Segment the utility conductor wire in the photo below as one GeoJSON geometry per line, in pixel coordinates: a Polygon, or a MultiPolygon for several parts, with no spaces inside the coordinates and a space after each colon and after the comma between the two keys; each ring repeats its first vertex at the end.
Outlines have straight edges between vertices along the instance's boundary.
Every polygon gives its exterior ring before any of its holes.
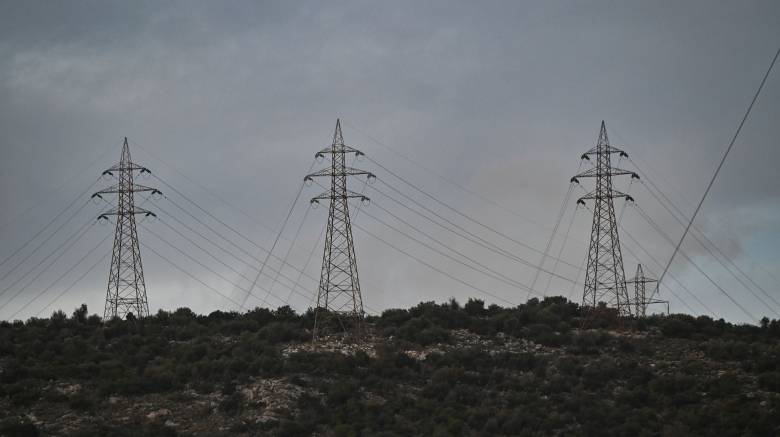
{"type": "MultiPolygon", "coordinates": [[[[75,232],[62,241],[60,245],[52,251],[24,274],[11,284],[0,292],[0,296],[2,296],[43,264],[58,252],[70,242],[71,244],[41,270],[14,295],[6,302],[6,304],[12,300],[31,285],[54,265],[77,241],[81,239],[88,230],[91,221],[87,221],[75,232]]],[[[92,224],[96,223],[92,220],[92,224]]]]}
{"type": "MultiPolygon", "coordinates": [[[[714,258],[740,282],[744,287],[749,288],[736,274],[721,261],[715,255],[709,247],[697,237],[696,232],[727,262],[732,266],[756,288],[762,292],[767,297],[780,307],[780,303],[748,275],[729,257],[695,224],[691,227],[695,232],[692,234],[698,243],[714,258]]],[[[652,180],[646,178],[646,181],[642,181],[643,185],[648,191],[666,210],[671,215],[683,226],[685,226],[683,219],[687,219],[684,213],[654,184],[652,180]],[[671,206],[679,215],[679,217],[668,207],[671,206]],[[660,200],[659,195],[665,199],[666,203],[660,200]],[[650,184],[649,186],[645,182],[650,184]]]]}
{"type": "MultiPolygon", "coordinates": [[[[306,182],[301,182],[300,187],[290,207],[279,231],[271,247],[268,251],[258,272],[250,287],[250,290],[254,290],[258,280],[265,267],[279,240],[286,227],[287,224],[299,200],[306,182]]],[[[243,299],[239,311],[243,311],[245,305],[249,295],[245,295],[243,299]]],[[[312,163],[307,173],[308,174],[314,166],[316,162],[316,160],[312,162],[312,163]]],[[[284,267],[283,263],[280,270],[284,267]]]]}
{"type": "MultiPolygon", "coordinates": [[[[211,273],[215,275],[224,281],[244,291],[251,292],[239,286],[220,273],[204,264],[203,262],[197,259],[190,254],[176,246],[167,240],[147,227],[141,226],[144,230],[152,235],[191,261],[194,262],[211,273]]],[[[212,255],[212,257],[238,275],[243,276],[225,262],[220,260],[212,255]]],[[[269,307],[271,305],[266,301],[262,299],[262,303],[269,307]]],[[[202,250],[204,249],[198,247],[202,250]]],[[[260,297],[252,295],[259,298],[260,297]]]]}
{"type": "Polygon", "coordinates": [[[9,317],[9,319],[13,319],[18,314],[25,309],[31,304],[50,290],[80,265],[93,253],[112,235],[108,234],[75,263],[72,267],[67,270],[47,287],[35,296],[9,317]]]}
{"type": "MultiPolygon", "coordinates": [[[[457,250],[445,244],[406,221],[374,202],[374,205],[387,214],[426,237],[465,259],[482,268],[491,273],[489,274],[484,272],[429,245],[412,236],[407,234],[395,227],[365,211],[363,215],[367,215],[385,226],[397,232],[437,253],[487,276],[494,278],[511,286],[518,287],[524,290],[528,290],[530,295],[532,291],[527,285],[523,284],[516,280],[508,277],[490,268],[457,250]]],[[[533,294],[542,295],[534,290],[533,294]]],[[[563,280],[568,278],[561,277],[563,280]]]]}
{"type": "Polygon", "coordinates": [[[418,160],[399,152],[358,128],[348,121],[341,120],[346,125],[365,136],[373,142],[416,166],[469,194],[478,198],[487,203],[527,222],[544,229],[550,230],[549,227],[530,219],[515,211],[502,205],[494,200],[472,190],[434,170],[421,164],[418,160]]]}
{"type": "MultiPolygon", "coordinates": [[[[165,182],[157,178],[162,183],[193,205],[199,210],[221,224],[247,242],[257,248],[266,253],[270,252],[255,242],[244,234],[234,228],[218,218],[171,186],[165,182]]],[[[227,242],[258,262],[262,262],[256,256],[248,252],[231,240],[223,236],[209,225],[205,223],[186,209],[169,197],[164,195],[164,198],[180,210],[227,242]]],[[[270,255],[277,260],[281,260],[281,257],[270,255]]],[[[294,265],[287,263],[288,266],[298,270],[294,265]]]]}
{"type": "Polygon", "coordinates": [[[113,253],[110,251],[100,258],[86,271],[80,276],[70,285],[61,292],[44,307],[36,313],[36,317],[40,316],[41,314],[75,286],[79,282],[82,280],[99,265],[109,257],[113,253]]]}
{"type": "MultiPolygon", "coordinates": [[[[387,172],[406,185],[407,185],[435,202],[443,206],[447,209],[475,224],[518,245],[530,250],[539,254],[543,254],[544,252],[523,242],[511,237],[504,233],[460,211],[430,194],[388,169],[368,156],[367,159],[387,172]]],[[[385,182],[381,179],[379,179],[384,185],[401,194],[405,197],[408,197],[395,188],[385,182]]]]}
{"type": "MultiPolygon", "coordinates": [[[[252,262],[246,260],[236,255],[232,252],[222,246],[189,225],[182,221],[175,215],[169,213],[158,205],[156,207],[159,212],[163,213],[170,218],[183,227],[207,242],[214,247],[243,264],[254,270],[258,270],[258,268],[254,266],[252,262]]],[[[239,249],[244,254],[259,264],[261,260],[238,245],[233,244],[233,246],[239,249]]],[[[212,229],[208,228],[209,230],[213,232],[219,237],[229,243],[233,242],[212,229]]],[[[170,225],[164,222],[168,227],[170,225]]]]}
{"type": "Polygon", "coordinates": [[[479,262],[457,250],[445,245],[424,232],[408,224],[408,222],[404,222],[408,226],[429,239],[441,245],[449,250],[474,264],[474,265],[467,263],[438,249],[403,231],[381,219],[367,212],[363,213],[376,221],[394,231],[443,256],[464,266],[484,275],[497,280],[513,287],[521,288],[523,290],[528,289],[528,286],[502,274],[479,262]]]}
{"type": "Polygon", "coordinates": [[[268,225],[260,221],[255,217],[238,207],[230,203],[222,197],[206,187],[201,183],[191,178],[171,164],[159,157],[155,155],[141,145],[131,139],[129,141],[140,148],[152,158],[160,162],[178,174],[190,183],[197,186],[205,192],[229,207],[240,213],[253,222],[275,233],[275,229],[268,225]]]}
{"type": "MultiPolygon", "coordinates": [[[[684,283],[671,273],[669,273],[669,277],[683,290],[695,300],[705,311],[714,317],[717,317],[716,313],[697,297],[684,283]]],[[[621,227],[621,231],[625,235],[647,256],[657,265],[662,268],[663,264],[655,257],[630,234],[626,230],[625,228],[621,227]]],[[[668,291],[688,309],[693,314],[700,313],[692,308],[680,295],[673,290],[669,284],[664,284],[668,291]]],[[[624,247],[636,260],[640,259],[636,253],[627,245],[624,245],[624,247]]],[[[648,270],[652,275],[653,273],[648,267],[648,270]]]]}
{"type": "MultiPolygon", "coordinates": [[[[237,256],[212,240],[183,222],[174,215],[166,213],[166,215],[191,232],[198,236],[229,256],[235,259],[253,271],[259,271],[259,267],[237,256]]],[[[172,203],[187,214],[193,218],[199,223],[207,228],[219,237],[229,243],[258,264],[262,262],[259,258],[244,249],[236,244],[231,240],[225,237],[206,224],[202,222],[192,215],[187,211],[168,199],[172,203]]],[[[294,282],[289,277],[279,272],[281,277],[291,282],[294,282]]],[[[293,265],[288,263],[286,264],[298,272],[298,269],[293,265]]],[[[281,271],[269,267],[271,271],[276,273],[281,271]]],[[[317,281],[313,277],[306,275],[307,278],[313,281],[317,281]]],[[[164,212],[161,208],[157,207],[159,211],[164,212]]]]}
{"type": "MultiPolygon", "coordinates": [[[[538,269],[538,266],[523,258],[516,255],[501,247],[490,242],[459,225],[431,210],[424,205],[409,197],[385,183],[385,185],[389,187],[414,204],[462,232],[454,230],[411,208],[407,205],[390,195],[375,187],[371,187],[372,189],[406,209],[418,215],[428,221],[468,241],[478,245],[492,252],[503,256],[509,259],[534,269],[538,269]]],[[[559,261],[576,269],[578,267],[564,260],[559,261]]],[[[542,269],[545,273],[554,274],[548,270],[542,269]]],[[[565,280],[571,281],[571,279],[560,277],[565,280]]]]}
{"type": "Polygon", "coordinates": [[[568,296],[568,300],[572,302],[573,295],[577,285],[577,282],[583,271],[585,267],[585,265],[587,261],[587,257],[583,257],[583,259],[578,270],[577,274],[575,278],[575,282],[573,282],[570,290],[568,296]]]}
{"type": "MultiPolygon", "coordinates": [[[[694,223],[692,229],[697,232],[710,244],[742,274],[747,279],[767,297],[780,306],[780,302],[776,301],[774,297],[767,293],[764,288],[755,282],[751,276],[746,274],[737,264],[724,254],[722,250],[711,240],[707,236],[703,230],[694,223]]],[[[645,185],[646,189],[654,188],[657,194],[664,198],[668,204],[672,206],[684,220],[688,220],[687,216],[660,188],[651,178],[647,176],[647,172],[640,168],[629,158],[643,179],[642,181],[650,184],[650,186],[645,185]]],[[[754,264],[757,264],[760,269],[775,281],[780,282],[780,278],[758,263],[747,253],[742,253],[746,258],[754,264]]],[[[685,196],[673,184],[672,186],[680,199],[685,201],[685,196]]],[[[661,174],[654,168],[647,161],[638,156],[637,157],[656,173],[661,174]]],[[[733,237],[723,236],[731,243],[737,244],[733,237]]],[[[706,225],[708,222],[705,216],[702,219],[706,225]]],[[[721,230],[724,227],[720,226],[721,230]]]]}
{"type": "Polygon", "coordinates": [[[298,276],[288,296],[285,300],[285,304],[288,304],[291,297],[294,291],[299,287],[300,283],[305,271],[310,263],[315,253],[321,242],[327,228],[327,225],[321,229],[318,239],[312,248],[302,269],[298,272],[298,276]]]}
{"type": "Polygon", "coordinates": [[[4,274],[0,277],[0,281],[4,280],[8,275],[12,273],[31,258],[38,250],[46,244],[61,230],[75,218],[75,216],[79,214],[89,202],[87,199],[83,205],[78,208],[61,224],[20,261],[4,274]]]}
{"type": "Polygon", "coordinates": [[[735,143],[763,88],[780,54],[780,47],[775,54],[770,65],[765,74],[742,119],[723,156],[694,211],[686,227],[660,277],[654,291],[651,295],[651,299],[658,291],[658,286],[663,280],[692,225],[718,175],[735,143]]]}
{"type": "MultiPolygon", "coordinates": [[[[724,289],[715,281],[696,263],[683,251],[678,246],[677,251],[692,265],[714,286],[747,315],[755,321],[759,320],[743,306],[738,302],[724,289]]],[[[634,205],[640,216],[644,218],[649,224],[671,244],[674,245],[674,242],[645,212],[636,205],[634,205]]]]}
{"type": "MultiPolygon", "coordinates": [[[[57,214],[40,230],[12,253],[0,262],[0,266],[4,265],[8,261],[16,255],[50,227],[54,223],[80,199],[84,197],[98,182],[100,178],[97,178],[83,191],[79,194],[61,211],[57,214]]],[[[4,275],[0,280],[5,279],[4,275]]]]}
{"type": "MultiPolygon", "coordinates": [[[[382,183],[396,193],[416,206],[477,240],[483,243],[483,247],[487,245],[493,248],[488,250],[496,251],[500,251],[502,255],[535,269],[538,267],[529,261],[491,242],[468,230],[462,226],[450,220],[392,186],[383,181],[382,183]]],[[[460,234],[417,211],[390,195],[374,186],[371,186],[373,190],[379,193],[408,210],[445,229],[458,235],[460,234]]],[[[577,266],[564,260],[559,261],[573,268],[577,268],[577,266]]],[[[544,253],[529,246],[527,247],[540,254],[544,253]]]]}
{"type": "MultiPolygon", "coordinates": [[[[189,254],[161,236],[145,226],[140,226],[146,231],[173,249],[177,252],[219,278],[238,289],[248,293],[253,297],[261,300],[263,304],[270,307],[270,304],[259,296],[252,293],[252,291],[244,288],[229,279],[215,270],[209,267],[201,261],[189,254]]],[[[217,261],[244,279],[248,280],[250,279],[230,266],[209,253],[217,261]]],[[[190,239],[179,234],[189,242],[203,251],[205,250],[190,239]]],[[[269,296],[274,298],[281,302],[284,300],[277,295],[269,293],[269,296]]],[[[152,250],[148,245],[141,243],[141,245],[150,250],[152,250]]],[[[305,298],[311,297],[298,292],[299,295],[305,298]]],[[[258,285],[258,288],[262,291],[269,291],[258,285]]],[[[228,298],[229,302],[238,303],[232,299],[228,298]]],[[[155,253],[159,256],[159,253],[155,253]]],[[[265,274],[270,277],[267,273],[265,274]]]]}
{"type": "MultiPolygon", "coordinates": [[[[164,225],[174,231],[178,235],[185,240],[202,251],[221,264],[226,267],[234,273],[248,281],[251,279],[220,259],[215,255],[171,225],[164,220],[160,220],[164,225]]],[[[236,256],[222,247],[218,245],[211,240],[194,230],[185,225],[184,226],[196,235],[218,248],[223,252],[232,257],[251,269],[258,269],[250,263],[236,256]]],[[[293,281],[288,276],[282,275],[283,278],[291,282],[293,281]]],[[[162,237],[160,237],[148,228],[147,231],[162,239],[162,237]]],[[[279,274],[279,270],[271,270],[279,274]]],[[[168,214],[168,216],[175,219],[175,217],[168,214]]],[[[266,291],[265,287],[260,289],[266,291]]],[[[182,224],[181,222],[177,220],[178,223],[182,224]]],[[[270,276],[266,272],[266,276],[270,276]]],[[[264,303],[268,304],[265,300],[264,303]]]]}
{"type": "MultiPolygon", "coordinates": [[[[618,223],[622,222],[622,219],[629,202],[628,200],[625,200],[621,208],[618,219],[617,220],[618,223]]],[[[633,184],[634,179],[632,176],[629,181],[629,185],[627,189],[626,190],[626,194],[629,194],[632,186],[633,184]]]]}
{"type": "Polygon", "coordinates": [[[355,227],[377,240],[397,251],[407,256],[421,264],[461,284],[478,291],[488,296],[510,305],[515,306],[516,304],[463,280],[456,277],[439,268],[438,268],[427,262],[394,245],[386,240],[368,231],[360,225],[355,224],[355,227]]]}
{"type": "Polygon", "coordinates": [[[141,243],[145,248],[183,273],[218,295],[235,304],[238,305],[238,302],[235,301],[215,288],[209,285],[203,281],[199,279],[189,272],[155,250],[151,247],[141,243]]]}
{"type": "MultiPolygon", "coordinates": [[[[691,314],[698,314],[699,312],[695,311],[688,303],[667,284],[663,284],[673,297],[675,297],[683,306],[689,310],[691,314]]],[[[622,232],[647,255],[654,261],[656,265],[663,267],[663,265],[655,258],[650,255],[647,250],[638,243],[631,235],[627,233],[625,229],[621,228],[622,232]]],[[[683,289],[691,295],[699,302],[701,303],[691,291],[675,277],[670,274],[670,277],[683,289]]],[[[635,252],[624,242],[623,248],[636,260],[639,262],[639,258],[635,252]]],[[[705,305],[702,304],[705,310],[715,317],[717,317],[714,312],[705,305]]],[[[652,276],[655,273],[647,266],[647,270],[652,276]]]]}
{"type": "MultiPolygon", "coordinates": [[[[327,225],[322,227],[319,236],[311,250],[302,269],[301,269],[293,287],[285,301],[285,305],[289,302],[294,290],[299,287],[300,281],[311,261],[324,236],[327,229],[327,225]]],[[[351,222],[355,222],[360,211],[362,203],[358,203],[353,215],[351,222]]],[[[364,182],[360,192],[361,196],[365,191],[368,184],[367,180],[364,182]]],[[[357,157],[354,157],[351,165],[353,165],[357,157]]]]}
{"type": "MultiPolygon", "coordinates": [[[[273,290],[274,287],[278,281],[281,270],[288,260],[300,234],[305,223],[309,213],[312,208],[309,206],[305,209],[304,215],[288,248],[284,256],[282,261],[282,265],[276,273],[270,286],[269,290],[273,290]]],[[[287,303],[288,299],[284,301],[287,303]]],[[[306,267],[304,265],[304,270],[306,267]]],[[[294,283],[293,287],[296,285],[294,283]]],[[[292,293],[292,290],[289,292],[292,293]]]]}
{"type": "MultiPolygon", "coordinates": [[[[576,216],[579,209],[579,205],[576,205],[573,211],[563,240],[559,249],[557,257],[552,269],[552,273],[556,271],[558,264],[558,260],[562,257],[564,249],[568,240],[568,235],[569,235],[576,216]]],[[[553,276],[550,275],[546,284],[544,294],[546,296],[552,281],[553,276]]],[[[575,285],[577,278],[575,278],[575,285]]]]}
{"type": "MultiPolygon", "coordinates": [[[[237,244],[220,233],[169,197],[165,195],[162,196],[181,211],[234,247],[260,264],[261,260],[237,244]]],[[[242,233],[219,219],[196,203],[168,184],[155,176],[160,182],[178,194],[201,211],[230,230],[241,238],[262,251],[268,252],[268,250],[259,245],[242,233]]],[[[296,271],[301,271],[298,267],[288,262],[285,264],[296,271]]],[[[318,279],[304,273],[304,276],[313,281],[318,283],[318,279]]],[[[203,238],[210,241],[186,225],[183,225],[203,238]]],[[[281,261],[282,258],[272,254],[273,258],[281,261]]],[[[182,224],[174,215],[168,215],[182,224]]],[[[291,281],[293,281],[281,273],[280,276],[291,281]]],[[[371,287],[378,289],[375,285],[371,287]]],[[[255,271],[257,268],[252,266],[255,271]]],[[[273,272],[278,271],[272,269],[273,272]]],[[[369,307],[364,305],[367,309],[369,307]]]]}
{"type": "MultiPolygon", "coordinates": [[[[248,281],[252,280],[234,268],[193,240],[185,235],[180,231],[163,220],[160,220],[164,225],[173,231],[182,238],[200,250],[219,263],[227,268],[240,277],[248,281]]],[[[251,264],[237,257],[230,252],[219,246],[209,239],[193,230],[188,228],[192,232],[199,236],[232,257],[248,267],[253,268],[251,264]]],[[[163,238],[151,230],[144,228],[153,235],[161,239],[163,238]]],[[[277,279],[280,274],[280,270],[274,270],[277,275],[277,279]]],[[[286,276],[281,276],[291,282],[293,280],[286,276]]],[[[266,295],[266,299],[262,303],[268,304],[266,295]]],[[[263,291],[268,291],[264,288],[258,287],[263,291]]],[[[268,273],[265,275],[271,277],[268,273]]],[[[172,244],[168,243],[169,245],[174,246],[172,244]]],[[[277,299],[282,300],[277,297],[277,299]]]]}
{"type": "Polygon", "coordinates": [[[73,174],[55,188],[47,192],[40,201],[32,205],[22,212],[18,214],[1,225],[0,226],[0,231],[4,230],[9,225],[33,210],[46,203],[50,196],[61,191],[73,181],[84,174],[89,169],[105,157],[113,148],[108,148],[98,155],[95,159],[85,166],[79,171],[73,174]]]}
{"type": "MultiPolygon", "coordinates": [[[[639,247],[642,252],[660,267],[664,265],[655,257],[635,238],[631,234],[622,224],[618,222],[618,226],[622,234],[626,236],[635,244],[639,247]]],[[[714,317],[718,317],[715,313],[679,280],[674,275],[670,273],[670,277],[700,305],[714,317]]],[[[697,313],[676,293],[667,284],[667,288],[672,294],[672,295],[682,302],[693,313],[697,313]]],[[[632,256],[638,260],[639,258],[628,246],[624,246],[632,256]]],[[[584,206],[589,212],[593,213],[592,209],[586,205],[584,206]]]]}
{"type": "MultiPolygon", "coordinates": [[[[535,271],[534,277],[530,287],[530,288],[534,290],[541,270],[544,266],[548,254],[559,228],[563,216],[567,208],[573,189],[574,182],[570,182],[557,216],[555,225],[548,240],[543,254],[537,269],[535,271]]],[[[526,300],[530,299],[530,291],[526,297],[526,300]]]]}
{"type": "MultiPolygon", "coordinates": [[[[229,284],[234,286],[246,292],[250,292],[245,289],[234,283],[227,278],[223,275],[212,269],[186,252],[180,249],[157,234],[155,234],[150,230],[145,228],[146,231],[151,233],[157,237],[161,241],[188,259],[194,262],[200,266],[229,284]]],[[[142,247],[143,246],[148,249],[148,245],[141,243],[142,247]]],[[[262,302],[266,305],[271,306],[266,302],[262,302]]]]}
{"type": "MultiPolygon", "coordinates": [[[[725,263],[729,262],[739,272],[744,276],[769,299],[773,301],[776,305],[780,305],[775,299],[754,282],[732,261],[724,254],[720,248],[716,245],[699,229],[695,225],[691,228],[694,230],[691,234],[695,241],[714,259],[736,280],[760,302],[776,315],[780,316],[778,312],[757,295],[753,289],[738,275],[725,263]],[[719,258],[707,244],[702,239],[702,238],[717,251],[723,259],[719,258]],[[697,236],[697,231],[702,237],[697,236]]],[[[644,185],[648,191],[680,225],[685,226],[684,221],[679,217],[665,204],[660,199],[647,185],[644,185]]]]}
{"type": "MultiPolygon", "coordinates": [[[[453,252],[458,254],[464,258],[467,259],[476,264],[482,266],[480,263],[465,255],[461,252],[445,244],[421,230],[417,227],[405,220],[401,218],[375,202],[374,205],[375,206],[398,221],[404,224],[433,241],[453,252]]],[[[520,286],[522,289],[527,291],[531,290],[527,285],[523,284],[516,280],[508,278],[520,286]]],[[[547,272],[555,276],[568,281],[572,280],[558,275],[551,271],[545,270],[547,272]]],[[[369,214],[369,216],[384,224],[381,220],[366,212],[363,214],[369,214]]],[[[537,290],[533,290],[535,294],[540,295],[537,290]]],[[[490,268],[484,266],[482,267],[491,270],[490,268]]],[[[497,272],[494,273],[504,276],[497,272]]],[[[391,228],[391,226],[385,225],[391,228]]]]}

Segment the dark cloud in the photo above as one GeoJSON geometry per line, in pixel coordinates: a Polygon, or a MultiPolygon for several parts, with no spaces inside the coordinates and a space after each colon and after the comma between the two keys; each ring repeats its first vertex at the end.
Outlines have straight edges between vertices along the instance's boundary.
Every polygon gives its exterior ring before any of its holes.
{"type": "MultiPolygon", "coordinates": [[[[345,118],[345,139],[419,186],[518,240],[543,249],[580,154],[594,144],[600,120],[606,119],[613,144],[623,144],[638,165],[688,213],[692,211],[754,91],[780,36],[780,10],[774,1],[716,5],[711,2],[486,3],[352,2],[173,2],[3,2],[0,18],[0,137],[4,154],[0,166],[1,224],[43,200],[35,210],[1,229],[2,255],[10,253],[118,157],[121,137],[131,137],[135,159],[262,245],[269,246],[316,151],[329,143],[336,117],[345,118]],[[519,213],[523,218],[495,208],[390,153],[371,137],[519,213]],[[247,219],[167,166],[166,162],[263,223],[247,219]]],[[[772,282],[763,270],[777,268],[776,255],[751,249],[756,239],[778,239],[777,117],[780,87],[773,77],[766,88],[702,212],[700,227],[763,285],[772,282]]],[[[408,259],[355,230],[366,301],[374,309],[478,294],[408,259]]],[[[201,312],[229,304],[147,252],[143,252],[152,308],[188,305],[201,312]]],[[[481,287],[518,303],[526,293],[473,273],[388,232],[366,215],[357,223],[481,287]]],[[[729,319],[747,319],[682,260],[672,269],[691,289],[729,319]]],[[[768,312],[691,241],[683,247],[756,314],[768,312]]],[[[666,260],[673,249],[628,209],[623,224],[658,260],[666,260]]],[[[54,305],[67,307],[86,300],[94,311],[102,306],[103,267],[54,305]]],[[[526,284],[533,272],[447,235],[450,243],[526,284]]],[[[325,208],[311,211],[290,259],[302,266],[326,218],[325,208]]],[[[563,258],[577,265],[585,255],[590,222],[586,212],[578,210],[563,258]]],[[[631,189],[640,205],[675,239],[683,230],[637,183],[631,189]]],[[[165,253],[220,290],[238,297],[235,288],[169,249],[165,253]]],[[[30,287],[0,312],[6,318],[47,285],[44,281],[30,287]]],[[[186,247],[164,224],[176,225],[161,214],[163,222],[144,224],[186,247]]],[[[540,255],[503,241],[507,248],[535,263],[540,255]]],[[[18,316],[33,315],[57,293],[53,291],[18,316]]],[[[300,204],[285,235],[291,238],[305,210],[300,204]]],[[[571,285],[554,279],[549,292],[569,294],[571,285]]],[[[637,248],[631,247],[651,273],[661,270],[637,248]]],[[[93,244],[112,229],[97,226],[88,234],[93,244]]],[[[79,217],[80,224],[102,208],[90,203],[79,217]]],[[[357,163],[396,185],[401,185],[365,161],[357,163]]],[[[229,279],[249,283],[231,271],[209,262],[229,279]]],[[[317,278],[320,253],[316,252],[307,272],[317,278]]],[[[161,200],[151,205],[167,214],[177,210],[161,200]]],[[[296,294],[290,301],[300,310],[311,303],[296,294]]],[[[637,259],[626,253],[626,271],[632,274],[637,259]]],[[[559,265],[560,272],[573,278],[577,269],[559,265]]],[[[279,283],[273,291],[285,298],[289,288],[279,283]]],[[[246,246],[256,258],[264,256],[256,247],[246,246]]],[[[245,267],[233,259],[236,269],[251,277],[245,267]]],[[[313,293],[312,280],[300,289],[313,293]]],[[[380,206],[394,206],[376,195],[380,206]]],[[[679,292],[697,310],[695,300],[679,292]]],[[[686,309],[673,299],[673,309],[686,309]]]]}

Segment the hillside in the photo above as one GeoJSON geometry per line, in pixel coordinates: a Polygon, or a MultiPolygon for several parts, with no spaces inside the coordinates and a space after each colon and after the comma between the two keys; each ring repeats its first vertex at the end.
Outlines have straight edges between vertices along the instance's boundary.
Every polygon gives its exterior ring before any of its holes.
{"type": "Polygon", "coordinates": [[[364,345],[350,344],[333,335],[316,348],[310,342],[313,313],[297,314],[285,306],[274,311],[259,308],[242,315],[217,311],[202,317],[185,308],[133,322],[115,320],[103,324],[98,316],[89,316],[84,305],[69,316],[59,311],[50,318],[0,323],[0,434],[5,436],[64,435],[80,436],[195,435],[515,435],[780,435],[780,322],[763,320],[761,326],[738,326],[705,317],[677,315],[619,322],[609,311],[603,311],[583,328],[580,307],[561,298],[549,298],[513,308],[487,307],[480,301],[421,304],[411,309],[390,310],[368,319],[371,337],[364,345]]]}

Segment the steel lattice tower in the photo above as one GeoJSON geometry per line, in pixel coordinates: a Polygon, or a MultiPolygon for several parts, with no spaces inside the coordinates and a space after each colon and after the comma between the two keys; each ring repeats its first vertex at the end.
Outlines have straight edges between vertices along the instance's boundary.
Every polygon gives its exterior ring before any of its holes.
{"type": "Polygon", "coordinates": [[[331,163],[330,167],[305,176],[305,182],[317,177],[330,177],[331,186],[329,191],[311,199],[311,203],[318,203],[323,200],[329,200],[329,212],[323,258],[318,293],[313,337],[316,340],[319,333],[327,327],[326,317],[330,319],[335,318],[343,331],[351,331],[356,337],[362,334],[362,322],[364,313],[348,204],[348,199],[357,198],[367,202],[367,197],[349,190],[347,184],[347,176],[365,175],[370,178],[375,177],[372,173],[347,166],[345,157],[349,154],[362,155],[362,152],[344,144],[340,123],[338,119],[331,146],[322,150],[315,155],[319,159],[330,153],[331,163]]]}
{"type": "Polygon", "coordinates": [[[610,145],[604,121],[602,121],[597,145],[582,155],[582,159],[589,160],[595,156],[596,160],[595,166],[573,177],[571,181],[579,183],[579,178],[592,177],[596,179],[596,189],[576,201],[585,206],[585,200],[594,200],[592,229],[587,262],[586,277],[582,302],[584,307],[595,307],[601,302],[617,309],[620,316],[631,316],[631,301],[627,292],[626,283],[613,199],[622,197],[629,201],[634,201],[629,195],[613,189],[612,177],[622,175],[630,175],[634,178],[639,178],[636,173],[612,167],[611,156],[615,154],[624,157],[628,156],[624,151],[610,145]]]}
{"type": "Polygon", "coordinates": [[[92,195],[101,198],[106,194],[117,194],[117,207],[101,214],[98,218],[108,220],[109,216],[116,216],[115,235],[104,312],[104,320],[116,317],[125,318],[130,314],[139,317],[149,316],[148,304],[137,232],[135,215],[155,216],[151,211],[135,206],[134,194],[138,192],[148,192],[160,194],[159,190],[134,183],[134,172],[150,173],[148,169],[132,162],[127,139],[125,136],[120,162],[103,172],[103,175],[118,177],[117,183],[92,195]]]}
{"type": "Polygon", "coordinates": [[[647,313],[647,309],[650,304],[658,304],[665,303],[667,306],[667,313],[669,312],[668,308],[669,302],[664,300],[652,299],[648,299],[646,293],[646,284],[658,282],[657,280],[646,277],[643,272],[642,265],[638,263],[635,277],[626,284],[634,284],[634,293],[635,315],[638,317],[646,317],[647,313]]]}

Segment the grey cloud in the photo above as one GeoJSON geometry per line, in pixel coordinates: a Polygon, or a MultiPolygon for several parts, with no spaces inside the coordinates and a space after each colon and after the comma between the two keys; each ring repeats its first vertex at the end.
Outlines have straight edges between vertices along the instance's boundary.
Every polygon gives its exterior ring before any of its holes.
{"type": "MultiPolygon", "coordinates": [[[[428,191],[514,237],[543,249],[579,156],[595,142],[599,122],[606,118],[612,141],[625,147],[667,192],[681,191],[678,201],[688,214],[703,190],[778,41],[780,10],[775,2],[754,1],[748,7],[708,2],[597,2],[591,5],[563,2],[420,3],[416,2],[279,2],[161,2],[3,3],[0,21],[0,137],[4,153],[0,166],[1,223],[28,207],[110,147],[116,149],[30,216],[1,231],[4,255],[24,241],[100,170],[118,158],[120,138],[131,137],[134,157],[263,245],[270,245],[274,233],[230,209],[145,152],[158,156],[274,229],[281,222],[315,151],[329,143],[336,116],[345,118],[345,140],[428,191]],[[544,228],[489,206],[389,153],[361,132],[368,133],[419,162],[511,208],[544,228]]],[[[705,207],[701,222],[710,237],[738,262],[748,264],[751,237],[775,233],[778,224],[777,119],[780,85],[771,80],[705,207]]],[[[357,247],[367,303],[375,309],[479,294],[396,253],[356,229],[357,247]]],[[[204,312],[230,304],[144,251],[152,308],[187,305],[204,312]]],[[[366,216],[357,222],[466,280],[514,302],[523,301],[526,293],[474,273],[390,233],[366,216]]],[[[744,316],[682,261],[672,270],[728,318],[744,320],[744,316]]],[[[657,258],[666,260],[672,248],[628,210],[624,225],[657,258]]],[[[563,258],[576,265],[585,257],[590,222],[586,212],[578,211],[563,258]]],[[[95,311],[102,306],[103,271],[98,269],[83,286],[54,305],[69,307],[86,300],[95,311]]],[[[524,283],[530,283],[533,272],[449,237],[447,241],[524,283]]],[[[291,260],[302,265],[325,220],[324,207],[310,212],[291,260]]],[[[638,185],[632,186],[638,202],[675,238],[682,230],[638,185]]],[[[232,287],[169,250],[165,252],[235,299],[241,295],[232,287]]],[[[695,244],[686,243],[686,250],[709,269],[718,271],[695,244]]],[[[716,274],[736,295],[752,299],[726,276],[716,274]]],[[[553,279],[549,291],[569,294],[570,284],[553,279]]],[[[539,254],[506,244],[529,261],[538,262],[539,254]]],[[[300,204],[286,233],[289,238],[304,213],[300,204]]],[[[172,240],[176,238],[162,223],[146,224],[172,240]]],[[[316,252],[307,273],[317,278],[320,253],[316,252]]],[[[296,295],[291,301],[300,310],[311,303],[296,295]]],[[[99,227],[89,238],[102,238],[111,228],[99,227]]],[[[626,254],[626,271],[633,274],[635,259],[626,254]]],[[[7,317],[20,303],[14,301],[0,316],[7,317]]],[[[575,270],[561,265],[559,271],[573,278],[575,270]]],[[[160,201],[156,207],[171,213],[176,209],[160,201]]],[[[305,293],[315,292],[311,281],[304,280],[305,293]]],[[[275,285],[275,293],[286,295],[286,286],[275,285]]],[[[238,264],[233,267],[251,277],[248,268],[238,264]]],[[[316,187],[308,187],[303,196],[315,195],[316,187]]],[[[776,257],[759,261],[776,266],[776,257]]],[[[766,311],[751,302],[751,311],[766,311]]]]}

